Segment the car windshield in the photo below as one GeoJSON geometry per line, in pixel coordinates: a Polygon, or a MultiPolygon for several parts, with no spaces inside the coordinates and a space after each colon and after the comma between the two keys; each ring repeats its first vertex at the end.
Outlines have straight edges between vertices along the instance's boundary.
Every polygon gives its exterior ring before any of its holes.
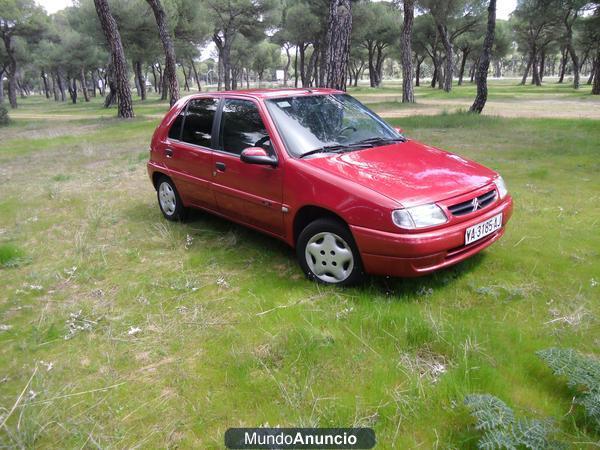
{"type": "Polygon", "coordinates": [[[400,134],[357,100],[346,94],[330,94],[289,97],[266,100],[267,107],[283,139],[288,150],[293,156],[300,157],[310,154],[331,151],[347,151],[404,140],[400,134]]]}

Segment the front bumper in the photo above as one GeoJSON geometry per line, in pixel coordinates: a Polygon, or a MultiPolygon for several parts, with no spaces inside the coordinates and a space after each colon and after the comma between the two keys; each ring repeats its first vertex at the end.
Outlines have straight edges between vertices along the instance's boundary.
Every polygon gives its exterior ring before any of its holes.
{"type": "Polygon", "coordinates": [[[412,277],[424,275],[467,259],[497,241],[504,233],[506,224],[512,215],[512,198],[508,196],[494,207],[475,217],[431,231],[419,233],[392,233],[356,226],[350,226],[353,235],[360,252],[365,271],[371,274],[404,277],[412,277]],[[478,241],[468,245],[464,245],[466,228],[491,218],[498,213],[503,213],[502,228],[478,241]]]}

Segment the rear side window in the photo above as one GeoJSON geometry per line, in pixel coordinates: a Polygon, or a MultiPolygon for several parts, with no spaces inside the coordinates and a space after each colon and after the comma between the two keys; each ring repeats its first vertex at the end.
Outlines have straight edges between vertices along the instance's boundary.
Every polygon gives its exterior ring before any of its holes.
{"type": "Polygon", "coordinates": [[[272,151],[269,136],[261,118],[256,104],[249,100],[231,99],[227,99],[224,103],[221,122],[221,144],[224,151],[236,154],[240,154],[245,149],[249,147],[261,147],[271,153],[272,151]]]}
{"type": "Polygon", "coordinates": [[[215,99],[204,98],[191,100],[188,105],[185,114],[185,119],[183,125],[182,140],[192,144],[207,147],[211,147],[212,129],[214,118],[217,109],[218,101],[215,99]]]}
{"type": "Polygon", "coordinates": [[[183,110],[177,117],[171,126],[168,135],[169,139],[181,140],[181,137],[182,126],[184,114],[183,110]]]}

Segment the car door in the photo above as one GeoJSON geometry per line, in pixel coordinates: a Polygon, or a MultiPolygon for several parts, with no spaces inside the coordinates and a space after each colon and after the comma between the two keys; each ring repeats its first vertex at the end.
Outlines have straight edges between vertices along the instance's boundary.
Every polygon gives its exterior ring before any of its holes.
{"type": "Polygon", "coordinates": [[[240,155],[243,150],[250,147],[261,147],[272,154],[276,154],[264,123],[258,103],[252,100],[237,98],[227,98],[222,100],[221,110],[219,114],[219,143],[213,155],[214,168],[213,177],[213,188],[219,211],[230,217],[250,224],[277,235],[283,235],[282,190],[282,168],[241,162],[240,155]]]}
{"type": "Polygon", "coordinates": [[[219,101],[215,98],[195,98],[190,101],[175,120],[169,131],[168,145],[165,150],[167,165],[171,170],[175,182],[186,203],[190,203],[196,206],[212,209],[216,209],[216,201],[211,187],[212,181],[212,132],[219,101]]]}

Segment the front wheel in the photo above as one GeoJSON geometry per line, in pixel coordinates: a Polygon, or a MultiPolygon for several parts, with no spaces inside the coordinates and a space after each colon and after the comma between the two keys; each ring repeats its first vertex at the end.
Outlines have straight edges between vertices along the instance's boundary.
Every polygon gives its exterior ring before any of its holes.
{"type": "Polygon", "coordinates": [[[322,283],[341,286],[355,284],[362,280],[364,276],[361,260],[353,238],[347,227],[337,221],[330,219],[318,219],[308,225],[300,234],[297,244],[297,255],[300,265],[308,278],[322,283]]]}

